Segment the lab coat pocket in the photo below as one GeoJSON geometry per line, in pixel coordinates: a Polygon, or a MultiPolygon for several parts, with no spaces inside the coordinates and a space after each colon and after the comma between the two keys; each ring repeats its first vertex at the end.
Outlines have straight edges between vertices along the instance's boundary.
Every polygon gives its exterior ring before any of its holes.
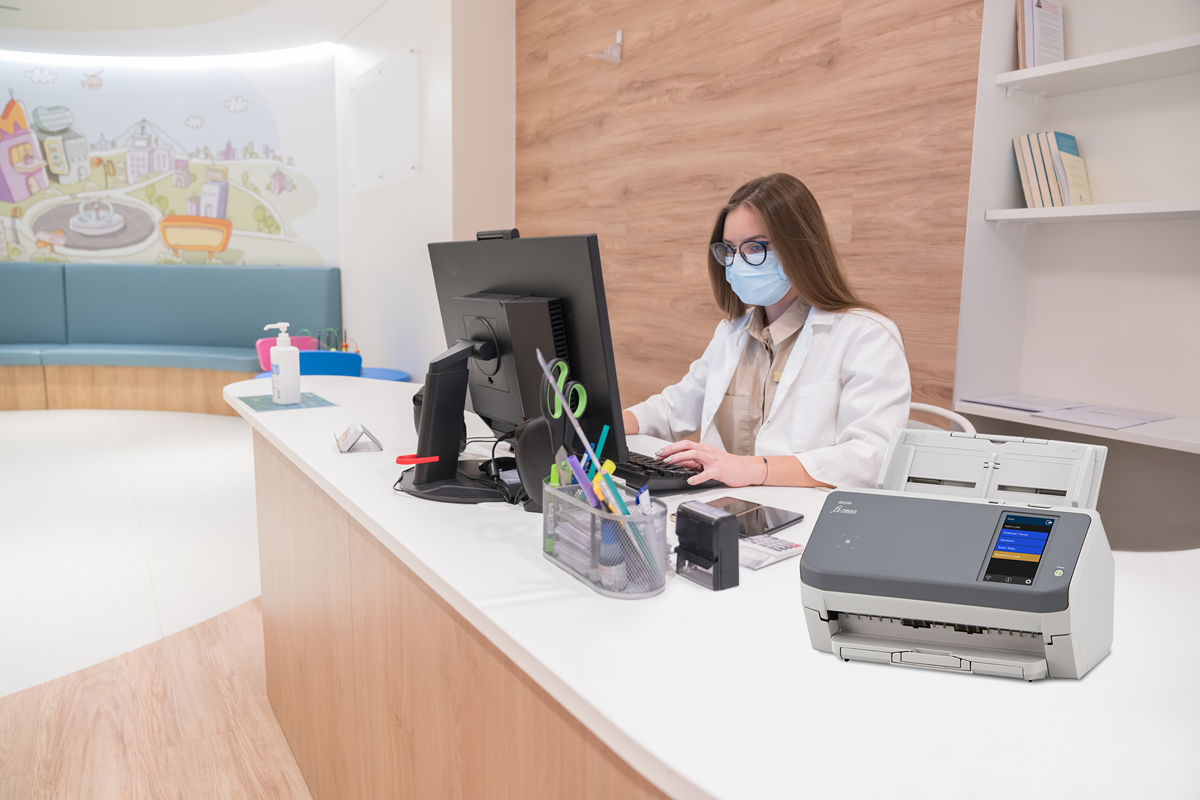
{"type": "Polygon", "coordinates": [[[794,452],[802,452],[820,447],[829,446],[835,443],[838,405],[840,394],[840,383],[836,380],[802,386],[798,390],[794,413],[792,436],[794,452]]]}

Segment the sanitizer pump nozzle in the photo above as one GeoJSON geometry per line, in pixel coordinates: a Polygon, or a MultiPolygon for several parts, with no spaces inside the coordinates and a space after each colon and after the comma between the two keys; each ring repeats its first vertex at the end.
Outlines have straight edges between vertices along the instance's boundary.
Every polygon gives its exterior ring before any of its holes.
{"type": "Polygon", "coordinates": [[[285,347],[290,345],[290,338],[288,332],[289,323],[285,322],[281,322],[264,326],[264,331],[275,328],[279,329],[279,334],[277,338],[276,346],[285,347]]]}

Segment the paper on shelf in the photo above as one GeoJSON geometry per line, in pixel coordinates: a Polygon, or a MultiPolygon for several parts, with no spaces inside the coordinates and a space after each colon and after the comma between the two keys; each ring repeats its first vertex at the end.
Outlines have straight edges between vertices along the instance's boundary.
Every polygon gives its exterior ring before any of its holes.
{"type": "Polygon", "coordinates": [[[1076,408],[1055,410],[1036,413],[1032,416],[1115,430],[1124,429],[1156,421],[1172,419],[1171,415],[1101,406],[1087,406],[1076,408]]]}
{"type": "Polygon", "coordinates": [[[1086,405],[1078,402],[1066,401],[1043,397],[1019,394],[1013,394],[966,400],[968,402],[996,406],[1030,412],[1044,412],[1075,408],[1086,405]]]}
{"type": "Polygon", "coordinates": [[[1147,422],[1160,421],[1174,418],[1174,415],[1162,413],[1137,410],[1114,407],[1092,405],[1084,407],[1089,411],[1109,415],[1136,419],[1147,422]]]}

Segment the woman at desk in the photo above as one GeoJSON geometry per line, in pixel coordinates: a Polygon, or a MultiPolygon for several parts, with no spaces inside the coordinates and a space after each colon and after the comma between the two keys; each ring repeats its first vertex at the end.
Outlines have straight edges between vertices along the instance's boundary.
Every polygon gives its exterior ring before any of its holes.
{"type": "Polygon", "coordinates": [[[841,270],[821,210],[808,188],[793,176],[779,173],[751,181],[738,189],[719,213],[713,231],[708,262],[714,296],[725,315],[707,349],[680,382],[622,413],[625,430],[675,441],[658,455],[676,465],[702,470],[690,483],[716,479],[730,486],[874,486],[892,430],[906,426],[912,389],[901,337],[894,323],[854,294],[841,270]],[[700,443],[678,440],[699,431],[700,443]]]}

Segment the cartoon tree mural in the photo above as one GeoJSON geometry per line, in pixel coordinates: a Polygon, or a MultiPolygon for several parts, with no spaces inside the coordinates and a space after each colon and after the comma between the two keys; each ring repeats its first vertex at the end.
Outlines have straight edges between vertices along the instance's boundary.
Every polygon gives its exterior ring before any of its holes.
{"type": "Polygon", "coordinates": [[[146,187],[145,194],[148,200],[153,202],[156,194],[155,186],[152,184],[146,187]]]}
{"type": "Polygon", "coordinates": [[[203,148],[203,155],[204,159],[208,160],[212,160],[212,156],[209,147],[205,146],[203,148]]]}
{"type": "Polygon", "coordinates": [[[158,195],[154,201],[155,204],[159,209],[161,213],[165,213],[169,203],[168,198],[164,195],[158,195]]]}
{"type": "Polygon", "coordinates": [[[242,148],[243,158],[252,159],[256,159],[260,156],[255,152],[254,147],[252,142],[248,142],[246,146],[242,148]]]}
{"type": "Polygon", "coordinates": [[[242,182],[243,187],[248,186],[249,182],[249,175],[248,171],[244,172],[243,171],[242,182]]]}
{"type": "Polygon", "coordinates": [[[260,232],[266,232],[272,234],[276,234],[280,232],[280,226],[271,213],[267,211],[265,207],[261,205],[257,205],[252,212],[260,232]]]}

